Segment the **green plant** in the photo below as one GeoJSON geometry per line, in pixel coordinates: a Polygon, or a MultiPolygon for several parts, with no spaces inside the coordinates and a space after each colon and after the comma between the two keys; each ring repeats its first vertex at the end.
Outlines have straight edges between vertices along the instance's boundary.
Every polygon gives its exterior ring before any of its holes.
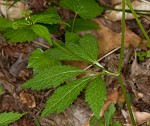
{"type": "Polygon", "coordinates": [[[121,126],[121,124],[117,121],[113,121],[113,119],[116,109],[114,105],[115,104],[110,104],[107,110],[104,114],[104,119],[100,118],[101,119],[97,119],[95,116],[91,117],[90,122],[90,126],[106,126],[104,125],[109,126],[121,126]]]}
{"type": "MultiPolygon", "coordinates": [[[[99,113],[104,103],[106,96],[106,91],[105,82],[103,79],[103,75],[109,74],[117,77],[125,97],[133,125],[135,126],[135,123],[132,112],[129,99],[128,99],[125,88],[122,81],[121,74],[123,57],[124,47],[125,16],[125,0],[123,0],[122,9],[123,7],[122,30],[122,40],[121,47],[120,60],[117,74],[104,68],[98,61],[98,44],[96,39],[90,34],[86,34],[82,37],[73,32],[83,31],[82,30],[96,29],[100,28],[91,20],[103,12],[104,8],[100,6],[93,0],[63,0],[60,2],[60,6],[73,11],[75,14],[74,18],[69,21],[68,23],[64,22],[60,19],[59,15],[55,9],[51,8],[40,14],[32,15],[32,11],[28,11],[24,13],[25,19],[19,19],[12,21],[2,18],[0,18],[0,27],[4,37],[6,37],[9,41],[14,43],[19,42],[31,41],[38,36],[43,38],[48,41],[51,46],[51,48],[45,51],[38,49],[33,52],[29,58],[29,62],[28,67],[33,68],[34,74],[35,74],[33,78],[25,82],[22,86],[24,88],[30,88],[36,90],[40,90],[47,89],[55,87],[56,89],[53,95],[49,98],[43,111],[40,117],[43,117],[49,114],[54,112],[58,113],[66,109],[77,97],[84,88],[85,90],[85,98],[96,117],[99,118],[99,113]],[[60,62],[66,60],[76,60],[83,61],[101,68],[101,72],[92,72],[87,76],[80,78],[72,79],[82,73],[90,72],[87,70],[83,70],[69,66],[65,66],[60,62]],[[52,26],[56,27],[56,25],[65,25],[67,30],[65,34],[65,42],[61,45],[57,42],[51,40],[50,35],[51,31],[48,26],[52,26]]],[[[144,33],[145,37],[149,40],[144,30],[130,5],[130,1],[127,1],[128,4],[137,21],[141,28],[144,33]]],[[[106,114],[110,112],[114,113],[113,106],[105,115],[105,120],[110,120],[105,125],[109,125],[112,119],[112,113],[111,118],[106,114]]],[[[111,125],[119,125],[117,122],[111,125]]]]}
{"type": "Polygon", "coordinates": [[[7,125],[21,118],[24,114],[20,114],[16,112],[15,113],[11,112],[6,113],[8,112],[3,112],[5,113],[1,113],[0,116],[0,126],[9,126],[7,125]]]}

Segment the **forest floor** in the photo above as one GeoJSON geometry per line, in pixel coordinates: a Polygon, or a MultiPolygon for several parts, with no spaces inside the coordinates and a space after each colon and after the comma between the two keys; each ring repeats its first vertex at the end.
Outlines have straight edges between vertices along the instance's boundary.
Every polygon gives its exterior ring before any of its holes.
{"type": "MultiPolygon", "coordinates": [[[[3,89],[0,96],[0,112],[11,111],[23,113],[24,112],[29,112],[24,117],[13,123],[9,126],[35,126],[41,112],[45,105],[47,98],[52,94],[53,90],[48,90],[36,91],[28,89],[22,89],[20,85],[32,77],[33,73],[32,69],[27,68],[28,62],[28,58],[32,51],[38,48],[45,50],[50,47],[49,46],[46,41],[39,37],[32,42],[28,43],[20,43],[14,44],[8,43],[5,38],[1,37],[0,40],[0,84],[3,89]]],[[[144,38],[142,33],[134,19],[129,19],[131,20],[126,20],[125,44],[125,48],[123,64],[122,69],[122,76],[124,84],[131,99],[131,103],[135,116],[136,114],[137,125],[146,126],[150,125],[148,122],[150,119],[150,58],[145,58],[141,62],[137,56],[137,51],[147,51],[146,41],[144,38]]],[[[102,29],[81,32],[78,34],[82,35],[86,33],[91,33],[98,39],[100,48],[99,51],[99,62],[108,69],[113,71],[117,71],[118,64],[119,60],[120,51],[121,29],[121,21],[116,19],[116,21],[106,18],[105,13],[95,19],[97,23],[102,29]]],[[[59,114],[53,114],[47,117],[43,118],[40,122],[40,126],[89,126],[89,119],[92,115],[91,111],[84,99],[84,95],[82,93],[73,104],[63,112],[59,114]]],[[[116,107],[116,111],[115,115],[114,120],[120,121],[122,125],[126,125],[130,126],[130,121],[128,111],[126,106],[124,97],[116,77],[107,75],[105,77],[107,89],[107,98],[104,106],[101,112],[101,116],[107,108],[110,103],[114,103],[116,107]]],[[[32,10],[37,13],[44,10],[50,6],[49,1],[41,0],[29,0],[24,3],[32,10]]],[[[60,7],[56,7],[59,13],[63,20],[68,20],[72,17],[73,13],[60,7]]],[[[81,62],[68,62],[66,63],[83,69],[89,66],[81,62]]],[[[114,6],[117,4],[112,0],[105,1],[103,0],[99,0],[99,3],[106,6],[114,6]]],[[[150,30],[150,22],[144,19],[146,18],[141,18],[141,21],[144,27],[147,31],[150,30]]],[[[63,33],[63,27],[60,27],[60,35],[52,34],[52,38],[57,40],[62,39],[63,33]]],[[[91,67],[90,69],[97,71],[96,67],[91,67]]]]}

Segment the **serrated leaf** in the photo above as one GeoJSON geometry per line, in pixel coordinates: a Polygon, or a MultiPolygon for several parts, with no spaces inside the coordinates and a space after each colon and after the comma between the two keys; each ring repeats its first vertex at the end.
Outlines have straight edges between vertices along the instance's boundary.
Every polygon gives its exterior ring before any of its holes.
{"type": "Polygon", "coordinates": [[[60,3],[61,7],[62,5],[63,7],[73,11],[77,14],[82,18],[85,19],[89,19],[94,18],[99,15],[100,15],[101,12],[103,12],[103,8],[98,5],[94,0],[62,0],[60,3]]]}
{"type": "Polygon", "coordinates": [[[68,42],[66,43],[66,47],[51,49],[47,50],[46,53],[51,58],[59,60],[78,60],[85,61],[93,63],[97,62],[98,52],[98,43],[95,37],[94,38],[91,34],[87,34],[83,36],[84,37],[80,39],[79,43],[77,42],[68,42]]]}
{"type": "Polygon", "coordinates": [[[44,26],[37,24],[36,24],[32,26],[33,31],[39,36],[43,38],[47,41],[52,45],[52,41],[50,37],[50,34],[47,28],[44,26]]]}
{"type": "MultiPolygon", "coordinates": [[[[79,18],[77,18],[74,25],[74,32],[78,32],[88,30],[93,30],[100,29],[100,27],[96,24],[97,23],[91,20],[86,20],[79,18]]],[[[73,20],[70,22],[69,23],[72,27],[72,22],[73,20]]],[[[71,31],[71,29],[72,28],[68,27],[69,31],[71,31]]]]}
{"type": "Polygon", "coordinates": [[[11,28],[12,26],[12,22],[4,18],[0,17],[0,29],[1,27],[0,31],[2,29],[11,28]]]}
{"type": "Polygon", "coordinates": [[[106,125],[106,126],[110,126],[108,125],[112,124],[113,115],[114,115],[116,109],[114,105],[115,104],[110,104],[107,111],[104,113],[104,117],[106,125]]]}
{"type": "Polygon", "coordinates": [[[90,126],[104,126],[104,124],[101,118],[99,119],[98,120],[96,116],[92,116],[90,119],[90,126]]]}
{"type": "Polygon", "coordinates": [[[105,82],[101,77],[97,77],[96,79],[89,83],[88,87],[87,87],[85,96],[86,100],[88,103],[91,109],[94,113],[94,114],[98,119],[99,117],[101,108],[103,107],[105,99],[106,99],[106,87],[105,82]]]}
{"type": "Polygon", "coordinates": [[[65,37],[65,42],[68,43],[78,43],[80,39],[80,36],[78,34],[71,32],[66,32],[65,37]]]}
{"type": "Polygon", "coordinates": [[[0,126],[8,125],[9,124],[16,121],[17,120],[21,118],[24,114],[16,113],[18,112],[12,113],[14,112],[7,112],[9,113],[5,112],[3,113],[1,113],[0,116],[0,126]]]}
{"type": "Polygon", "coordinates": [[[66,109],[77,97],[86,85],[91,79],[91,77],[86,77],[88,78],[83,78],[75,80],[71,82],[70,82],[64,86],[59,87],[49,99],[47,102],[45,109],[43,111],[41,116],[43,117],[49,114],[50,113],[56,112],[58,113],[66,109]]]}
{"type": "Polygon", "coordinates": [[[75,55],[77,56],[84,61],[87,61],[93,63],[97,62],[98,52],[98,43],[95,37],[94,37],[90,34],[86,34],[80,39],[79,44],[70,43],[66,45],[66,46],[70,52],[71,52],[75,55]]]}
{"type": "Polygon", "coordinates": [[[85,71],[69,66],[52,66],[51,68],[47,68],[46,70],[39,71],[38,74],[37,74],[31,79],[25,82],[22,86],[24,88],[29,88],[37,90],[47,89],[53,87],[59,86],[62,83],[68,79],[77,75],[85,71]]]}
{"type": "Polygon", "coordinates": [[[14,42],[15,43],[20,42],[31,41],[37,37],[37,36],[33,31],[32,29],[28,28],[24,28],[22,29],[15,29],[17,30],[11,29],[7,29],[7,30],[4,35],[8,40],[9,38],[9,42],[14,42]]]}
{"type": "Polygon", "coordinates": [[[70,52],[68,52],[68,51],[65,47],[63,48],[67,51],[62,50],[59,48],[49,49],[45,51],[47,52],[45,52],[47,56],[50,56],[48,57],[56,60],[80,60],[82,59],[74,55],[70,52]]]}
{"type": "Polygon", "coordinates": [[[60,61],[51,59],[48,57],[42,49],[36,49],[36,50],[32,52],[28,60],[28,68],[33,68],[34,72],[38,72],[47,68],[51,66],[60,65],[61,64],[60,61]]]}

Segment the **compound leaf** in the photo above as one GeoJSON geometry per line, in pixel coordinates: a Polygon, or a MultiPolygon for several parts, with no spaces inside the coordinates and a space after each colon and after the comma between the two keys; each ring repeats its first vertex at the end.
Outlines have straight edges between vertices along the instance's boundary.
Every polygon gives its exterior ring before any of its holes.
{"type": "Polygon", "coordinates": [[[80,39],[80,36],[78,34],[71,32],[66,32],[65,37],[65,42],[68,43],[78,43],[80,39]]]}
{"type": "Polygon", "coordinates": [[[53,87],[59,86],[62,83],[68,79],[81,73],[85,71],[69,66],[53,66],[50,68],[45,69],[47,70],[43,70],[39,72],[31,79],[25,82],[22,86],[24,88],[29,88],[37,90],[47,89],[53,87]]]}
{"type": "Polygon", "coordinates": [[[51,66],[58,65],[62,64],[57,60],[50,59],[46,54],[45,56],[45,52],[41,49],[36,49],[36,50],[32,52],[28,60],[28,68],[33,68],[34,72],[38,72],[47,68],[51,66]]]}
{"type": "Polygon", "coordinates": [[[72,43],[68,43],[66,46],[70,52],[71,52],[75,55],[79,57],[84,61],[87,61],[92,63],[97,62],[98,52],[98,43],[95,37],[94,37],[90,34],[86,34],[80,39],[79,44],[72,43]]]}
{"type": "Polygon", "coordinates": [[[66,109],[77,97],[86,85],[91,79],[91,77],[86,77],[88,78],[83,78],[75,80],[63,86],[59,87],[49,99],[47,102],[46,106],[42,113],[42,117],[50,113],[56,112],[58,113],[66,109]]]}
{"type": "Polygon", "coordinates": [[[32,29],[28,27],[29,28],[15,29],[17,30],[11,29],[7,29],[7,30],[4,35],[7,39],[9,39],[10,42],[14,42],[15,43],[20,42],[31,41],[37,37],[37,34],[36,36],[35,31],[34,33],[32,29]]]}
{"type": "Polygon", "coordinates": [[[61,7],[62,5],[63,7],[68,9],[71,10],[77,14],[82,18],[85,19],[89,19],[94,18],[100,14],[103,10],[103,8],[102,8],[93,0],[62,0],[60,3],[61,7]]]}
{"type": "Polygon", "coordinates": [[[1,30],[3,28],[11,28],[12,26],[12,22],[8,20],[5,18],[0,17],[0,26],[1,30]]]}
{"type": "Polygon", "coordinates": [[[32,26],[33,31],[39,36],[43,38],[47,41],[52,45],[52,41],[50,37],[50,34],[47,28],[44,26],[37,24],[36,24],[32,26]]]}
{"type": "Polygon", "coordinates": [[[24,114],[22,114],[15,112],[17,113],[9,112],[8,113],[6,112],[2,113],[0,115],[0,126],[6,126],[11,123],[21,118],[24,114]]]}
{"type": "Polygon", "coordinates": [[[99,117],[100,111],[104,104],[104,102],[106,98],[106,87],[105,82],[101,77],[97,77],[96,79],[89,83],[89,84],[86,90],[86,95],[85,93],[86,100],[88,103],[90,107],[94,113],[94,114],[98,119],[99,117]]]}
{"type": "Polygon", "coordinates": [[[118,122],[113,122],[112,126],[122,126],[120,122],[116,121],[118,122]]]}
{"type": "Polygon", "coordinates": [[[110,126],[108,125],[112,124],[113,115],[114,115],[116,109],[114,105],[115,104],[110,104],[107,111],[104,113],[104,117],[106,125],[106,126],[110,126]]]}

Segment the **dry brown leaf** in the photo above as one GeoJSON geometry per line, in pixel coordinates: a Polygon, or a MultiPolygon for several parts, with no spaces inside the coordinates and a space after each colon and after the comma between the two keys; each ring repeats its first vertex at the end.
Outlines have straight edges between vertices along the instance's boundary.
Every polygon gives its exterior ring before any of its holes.
{"type": "MultiPolygon", "coordinates": [[[[101,19],[97,19],[95,20],[97,23],[101,28],[100,30],[97,30],[99,44],[99,52],[100,56],[101,56],[118,47],[121,45],[121,34],[123,33],[119,32],[121,33],[117,33],[113,31],[104,25],[104,22],[103,24],[101,19]]],[[[135,48],[138,47],[139,44],[141,40],[141,38],[134,33],[127,27],[125,29],[125,48],[128,48],[130,46],[135,48]]]]}
{"type": "MultiPolygon", "coordinates": [[[[6,9],[6,1],[2,0],[0,0],[0,11],[3,16],[7,17],[7,14],[8,16],[8,18],[12,20],[16,18],[20,18],[24,16],[20,13],[27,10],[28,5],[22,2],[16,2],[13,6],[8,9],[8,14],[6,12],[7,12],[6,9]]],[[[8,1],[8,7],[13,4],[14,1],[8,1]]]]}
{"type": "Polygon", "coordinates": [[[26,104],[29,108],[32,108],[36,107],[36,104],[34,96],[28,93],[25,93],[23,90],[19,95],[22,102],[26,104]]]}
{"type": "MultiPolygon", "coordinates": [[[[133,112],[133,114],[135,119],[135,123],[136,121],[137,126],[142,124],[148,121],[150,121],[150,113],[144,112],[140,112],[137,111],[133,112]]],[[[129,114],[127,111],[126,113],[128,117],[128,122],[131,122],[129,115],[129,114]]],[[[123,124],[126,126],[133,126],[130,124],[123,124]]]]}
{"type": "Polygon", "coordinates": [[[100,116],[101,118],[106,110],[107,110],[108,106],[112,103],[116,104],[119,98],[119,92],[118,91],[114,91],[116,92],[112,92],[111,94],[108,94],[105,102],[103,107],[100,112],[100,116]]]}

